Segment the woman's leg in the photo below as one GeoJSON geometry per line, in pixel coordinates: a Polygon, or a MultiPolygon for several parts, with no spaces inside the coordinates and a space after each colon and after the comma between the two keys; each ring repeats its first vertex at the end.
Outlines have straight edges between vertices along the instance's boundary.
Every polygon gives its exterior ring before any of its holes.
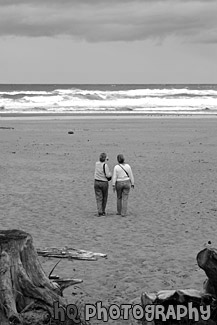
{"type": "Polygon", "coordinates": [[[127,212],[128,196],[129,196],[130,188],[130,181],[125,181],[123,185],[122,198],[122,209],[121,214],[122,216],[126,216],[127,212]]]}
{"type": "Polygon", "coordinates": [[[120,214],[121,216],[122,206],[122,182],[118,181],[117,183],[116,181],[116,185],[117,201],[117,214],[120,214]]]}
{"type": "Polygon", "coordinates": [[[100,185],[101,182],[96,181],[94,182],[94,186],[96,201],[97,205],[98,215],[102,215],[103,211],[102,208],[103,196],[102,189],[100,185]]]}
{"type": "Polygon", "coordinates": [[[107,206],[108,193],[108,189],[109,187],[108,182],[102,182],[102,196],[103,194],[102,203],[102,213],[105,214],[106,204],[107,206]]]}

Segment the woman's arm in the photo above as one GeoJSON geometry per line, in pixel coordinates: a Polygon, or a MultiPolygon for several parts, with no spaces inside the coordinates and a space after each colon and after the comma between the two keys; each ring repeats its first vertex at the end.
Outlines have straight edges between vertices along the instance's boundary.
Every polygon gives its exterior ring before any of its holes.
{"type": "Polygon", "coordinates": [[[134,178],[131,167],[129,165],[129,175],[131,182],[131,186],[134,187],[134,178]]]}
{"type": "Polygon", "coordinates": [[[112,180],[112,185],[115,186],[117,178],[117,170],[116,165],[114,168],[112,180]]]}

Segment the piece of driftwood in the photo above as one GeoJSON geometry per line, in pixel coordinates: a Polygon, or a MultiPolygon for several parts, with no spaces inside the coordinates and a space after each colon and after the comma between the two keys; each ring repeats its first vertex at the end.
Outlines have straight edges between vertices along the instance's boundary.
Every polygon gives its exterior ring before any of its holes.
{"type": "Polygon", "coordinates": [[[49,248],[37,249],[37,254],[40,256],[46,257],[61,258],[65,258],[71,260],[81,260],[92,261],[96,260],[100,257],[106,258],[107,256],[106,254],[98,253],[96,253],[89,251],[77,249],[65,246],[66,247],[61,248],[51,247],[49,248]]]}
{"type": "Polygon", "coordinates": [[[165,325],[163,324],[172,325],[176,324],[183,325],[193,325],[191,324],[200,325],[216,325],[215,308],[216,308],[215,299],[209,294],[204,293],[194,289],[181,289],[179,290],[162,290],[156,293],[143,293],[141,297],[141,306],[143,307],[144,313],[141,323],[144,325],[165,325]],[[205,316],[209,315],[205,307],[207,305],[211,306],[209,319],[205,320],[201,319],[201,315],[205,316]],[[146,309],[149,305],[153,306],[157,306],[155,310],[155,314],[152,320],[150,320],[152,315],[150,312],[150,308],[146,309]],[[157,313],[158,307],[163,308],[163,316],[161,316],[161,312],[157,313]],[[181,315],[177,313],[177,307],[180,308],[181,315]],[[184,308],[186,308],[186,315],[182,314],[185,312],[184,308]],[[200,309],[201,305],[203,307],[202,312],[200,309]],[[193,312],[193,310],[197,310],[197,312],[193,312]],[[189,313],[190,308],[192,312],[189,313]],[[189,308],[189,302],[191,307],[189,308]],[[164,320],[164,316],[167,317],[164,320]],[[191,319],[189,318],[194,317],[191,319]]]}
{"type": "MultiPolygon", "coordinates": [[[[33,245],[33,241],[31,235],[21,230],[0,230],[0,325],[18,324],[27,325],[57,324],[66,325],[75,324],[72,320],[67,318],[63,323],[54,319],[54,303],[58,302],[58,306],[65,310],[67,307],[67,300],[61,295],[64,289],[76,283],[83,282],[79,279],[63,279],[52,274],[54,267],[51,271],[48,277],[41,266],[37,252],[33,245]]],[[[60,257],[57,249],[54,255],[60,257]]],[[[42,256],[48,256],[44,250],[42,256]]],[[[77,255],[76,259],[88,259],[86,258],[79,258],[77,255]]]]}

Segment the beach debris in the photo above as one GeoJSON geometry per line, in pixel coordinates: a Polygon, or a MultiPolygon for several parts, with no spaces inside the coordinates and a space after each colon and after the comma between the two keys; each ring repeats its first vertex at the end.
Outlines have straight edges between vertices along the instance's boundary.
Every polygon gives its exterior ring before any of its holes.
{"type": "Polygon", "coordinates": [[[175,301],[178,303],[183,303],[195,297],[195,301],[201,301],[202,297],[207,298],[207,301],[213,300],[212,299],[211,295],[207,294],[204,295],[203,293],[197,290],[193,289],[182,289],[176,290],[172,289],[174,290],[162,290],[156,293],[143,293],[141,297],[141,301],[143,306],[147,305],[147,303],[156,303],[161,304],[165,302],[175,301]]]}
{"type": "Polygon", "coordinates": [[[73,248],[65,246],[66,247],[60,248],[53,247],[47,248],[40,249],[42,248],[37,249],[37,254],[40,256],[46,257],[61,258],[65,258],[71,260],[75,259],[76,260],[87,260],[91,261],[96,260],[100,257],[105,258],[108,256],[106,254],[98,253],[96,253],[89,251],[78,249],[73,248]]]}
{"type": "Polygon", "coordinates": [[[53,278],[57,278],[57,279],[60,277],[52,274],[57,265],[60,263],[61,259],[54,265],[54,266],[51,270],[48,276],[49,279],[53,278]]]}
{"type": "Polygon", "coordinates": [[[178,290],[162,290],[156,293],[143,293],[141,297],[141,305],[144,310],[149,310],[145,308],[150,308],[150,305],[155,306],[160,306],[159,309],[164,312],[159,313],[159,317],[155,315],[156,318],[150,322],[144,316],[141,321],[143,325],[149,325],[178,324],[182,325],[191,324],[203,324],[212,325],[216,324],[216,302],[215,298],[211,295],[207,293],[203,293],[197,290],[193,289],[182,289],[178,290]],[[209,318],[209,319],[205,321],[201,318],[201,314],[200,310],[205,311],[205,307],[206,305],[210,306],[212,311],[211,316],[213,313],[213,319],[209,318]],[[189,305],[194,311],[195,322],[189,313],[189,305]],[[180,315],[178,315],[178,310],[180,310],[180,315]],[[198,315],[196,312],[197,309],[198,315]]]}
{"type": "Polygon", "coordinates": [[[68,134],[74,134],[74,131],[68,131],[68,134]]]}
{"type": "Polygon", "coordinates": [[[72,279],[74,278],[67,279],[63,279],[59,276],[55,274],[53,274],[53,272],[57,265],[60,263],[61,259],[54,265],[54,266],[51,270],[48,276],[48,278],[55,281],[59,286],[61,295],[62,295],[64,289],[65,289],[70,286],[81,283],[84,281],[80,279],[72,279]]]}
{"type": "Polygon", "coordinates": [[[156,293],[142,293],[141,298],[141,305],[144,311],[144,315],[146,310],[150,305],[155,306],[162,306],[163,313],[160,318],[149,321],[143,316],[141,320],[142,325],[153,325],[174,324],[185,325],[183,324],[212,325],[217,324],[217,250],[210,247],[211,242],[209,239],[207,247],[202,250],[198,253],[196,258],[199,267],[204,270],[208,278],[204,281],[202,292],[194,289],[162,290],[156,293]],[[172,308],[177,311],[177,305],[181,305],[183,309],[186,308],[186,314],[178,320],[174,320],[172,313],[172,308]],[[195,320],[189,318],[189,303],[194,309],[198,311],[198,315],[199,319],[195,320]],[[203,319],[201,310],[206,311],[206,308],[210,308],[209,319],[203,319]],[[170,318],[165,321],[163,318],[167,313],[167,311],[170,318]]]}

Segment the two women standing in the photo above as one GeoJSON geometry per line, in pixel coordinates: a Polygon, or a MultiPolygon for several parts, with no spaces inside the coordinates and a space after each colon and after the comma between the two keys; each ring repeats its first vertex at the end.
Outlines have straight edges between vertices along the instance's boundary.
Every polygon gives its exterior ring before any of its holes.
{"type": "MultiPolygon", "coordinates": [[[[112,180],[113,191],[117,193],[117,215],[121,215],[121,216],[125,217],[127,212],[127,206],[129,193],[131,188],[134,188],[134,179],[132,171],[130,165],[125,163],[124,155],[120,154],[117,157],[118,164],[114,168],[112,180]]],[[[111,178],[111,174],[108,166],[105,162],[107,158],[108,161],[107,155],[105,153],[101,153],[98,162],[96,162],[95,171],[95,175],[94,186],[97,205],[98,212],[98,216],[105,215],[105,211],[108,195],[108,189],[109,187],[108,182],[111,178]]]]}

